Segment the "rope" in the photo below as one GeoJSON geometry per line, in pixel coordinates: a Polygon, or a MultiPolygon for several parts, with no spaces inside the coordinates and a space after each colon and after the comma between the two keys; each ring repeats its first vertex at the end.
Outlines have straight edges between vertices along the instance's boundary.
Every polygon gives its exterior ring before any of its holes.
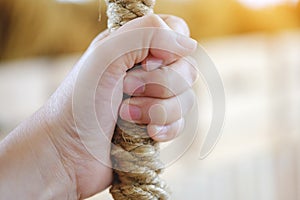
{"type": "MultiPolygon", "coordinates": [[[[163,165],[159,159],[159,144],[150,138],[147,133],[146,125],[139,125],[127,122],[119,119],[117,124],[112,142],[111,157],[114,173],[114,181],[110,191],[115,200],[165,200],[169,199],[169,195],[167,186],[163,180],[158,176],[162,173],[163,165]]],[[[155,0],[106,0],[107,5],[108,27],[111,31],[116,30],[127,22],[136,18],[152,13],[155,2],[155,0]]]]}
{"type": "Polygon", "coordinates": [[[155,0],[106,0],[107,5],[108,27],[111,30],[115,30],[129,21],[134,19],[138,17],[141,17],[148,14],[153,13],[153,9],[155,2],[155,0]]]}

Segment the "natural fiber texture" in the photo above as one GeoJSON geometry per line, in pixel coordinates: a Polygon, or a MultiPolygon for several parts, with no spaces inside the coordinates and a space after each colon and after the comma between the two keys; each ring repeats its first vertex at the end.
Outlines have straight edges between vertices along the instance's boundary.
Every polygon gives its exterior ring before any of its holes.
{"type": "Polygon", "coordinates": [[[138,17],[140,17],[148,14],[153,13],[153,9],[155,2],[155,0],[106,0],[107,6],[108,23],[108,27],[110,30],[114,30],[125,24],[127,22],[138,17]]]}
{"type": "MultiPolygon", "coordinates": [[[[162,179],[160,179],[159,175],[162,171],[163,166],[159,159],[159,144],[150,138],[147,133],[146,125],[139,125],[127,122],[119,119],[115,130],[111,152],[111,156],[114,172],[114,181],[110,191],[115,200],[165,200],[169,199],[168,188],[162,179]]],[[[108,27],[111,31],[115,30],[130,20],[152,13],[155,2],[155,0],[106,0],[107,5],[108,27]]]]}
{"type": "Polygon", "coordinates": [[[151,139],[148,135],[145,125],[137,125],[121,120],[119,120],[114,136],[113,141],[114,145],[112,145],[111,154],[115,178],[113,185],[110,191],[115,200],[164,200],[169,199],[168,188],[162,179],[160,179],[159,175],[162,171],[163,166],[159,159],[159,144],[151,139]]]}

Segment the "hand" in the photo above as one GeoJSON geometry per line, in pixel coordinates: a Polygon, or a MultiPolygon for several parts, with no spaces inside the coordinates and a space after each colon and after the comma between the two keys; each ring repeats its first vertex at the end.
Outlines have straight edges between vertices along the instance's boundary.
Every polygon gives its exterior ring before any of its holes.
{"type": "MultiPolygon", "coordinates": [[[[112,137],[116,123],[116,116],[120,115],[122,119],[148,125],[148,134],[157,141],[168,141],[176,137],[184,125],[184,116],[193,105],[194,95],[191,88],[197,76],[196,70],[182,57],[189,55],[196,49],[197,43],[193,40],[188,38],[189,30],[185,22],[181,19],[173,16],[163,15],[151,15],[131,21],[118,30],[112,33],[104,32],[96,38],[81,59],[55,93],[37,114],[23,126],[31,126],[37,119],[41,124],[41,128],[30,132],[38,132],[40,139],[30,143],[29,148],[34,152],[41,152],[37,147],[43,146],[48,149],[38,162],[30,165],[38,165],[41,175],[46,170],[50,170],[63,176],[64,184],[69,184],[65,196],[75,196],[79,199],[88,197],[107,188],[112,183],[112,171],[110,167],[102,163],[109,163],[110,141],[112,137]],[[148,29],[146,28],[170,30],[168,34],[160,34],[167,31],[155,31],[150,34],[145,31],[141,31],[141,37],[135,38],[129,36],[128,40],[134,42],[139,46],[145,45],[151,47],[119,55],[115,52],[126,45],[118,40],[121,35],[134,30],[148,29]],[[77,105],[77,94],[89,101],[88,97],[82,94],[96,94],[93,104],[86,103],[86,107],[95,106],[96,115],[103,132],[96,140],[89,136],[90,127],[84,123],[88,123],[91,113],[81,112],[87,109],[81,100],[77,105]],[[91,151],[104,153],[103,162],[99,162],[91,153],[88,148],[93,148],[91,151]],[[177,54],[156,48],[164,43],[177,54]],[[93,79],[98,77],[100,79],[96,88],[90,87],[93,79]],[[86,135],[79,132],[78,126],[87,127],[86,135]],[[130,70],[136,63],[142,63],[142,68],[130,70]],[[123,92],[133,97],[122,101],[123,92]],[[49,163],[56,163],[54,169],[51,164],[45,167],[43,159],[49,163]],[[107,57],[116,58],[112,63],[107,63],[107,57]],[[171,29],[181,34],[172,34],[171,29]],[[95,72],[101,72],[100,78],[95,72]],[[83,119],[79,123],[75,119],[83,119]],[[79,112],[74,111],[79,108],[79,112]],[[90,145],[87,149],[87,143],[90,145]]],[[[5,143],[5,148],[11,148],[9,144],[20,134],[15,132],[5,143]]],[[[49,190],[57,191],[58,186],[54,184],[49,186],[49,190]]],[[[45,179],[50,178],[45,175],[45,179]]]]}

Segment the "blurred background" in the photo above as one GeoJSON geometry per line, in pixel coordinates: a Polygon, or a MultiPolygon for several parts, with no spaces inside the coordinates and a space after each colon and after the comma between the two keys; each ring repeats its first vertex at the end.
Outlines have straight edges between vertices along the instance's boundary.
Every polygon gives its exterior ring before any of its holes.
{"type": "MultiPolygon", "coordinates": [[[[202,134],[206,131],[209,125],[209,94],[204,92],[200,98],[202,103],[201,122],[199,136],[183,157],[167,169],[164,177],[173,189],[173,199],[239,200],[300,200],[300,4],[298,0],[158,0],[155,12],[173,14],[184,18],[190,26],[192,37],[198,40],[215,62],[224,83],[227,100],[226,120],[222,136],[214,151],[204,160],[199,159],[202,134]]],[[[95,36],[106,28],[105,3],[96,1],[60,0],[0,0],[0,139],[4,137],[17,125],[37,110],[51,95],[95,36]]],[[[106,191],[90,199],[111,199],[106,191]]]]}

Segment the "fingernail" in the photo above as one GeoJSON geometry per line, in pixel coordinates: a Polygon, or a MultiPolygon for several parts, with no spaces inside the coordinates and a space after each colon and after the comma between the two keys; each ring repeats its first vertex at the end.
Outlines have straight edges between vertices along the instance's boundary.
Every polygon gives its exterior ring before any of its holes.
{"type": "Polygon", "coordinates": [[[146,62],[146,69],[147,71],[151,71],[156,69],[162,66],[164,61],[163,60],[152,57],[151,57],[147,59],[146,62]]]}
{"type": "Polygon", "coordinates": [[[123,104],[120,110],[120,117],[124,120],[129,121],[133,121],[141,119],[142,115],[141,109],[137,106],[125,104],[123,104]]]}
{"type": "Polygon", "coordinates": [[[124,92],[131,95],[132,94],[142,94],[145,90],[145,86],[144,82],[137,77],[133,76],[126,76],[125,80],[124,81],[124,92]]]}
{"type": "Polygon", "coordinates": [[[151,124],[165,125],[168,117],[167,111],[165,107],[163,105],[159,104],[155,104],[151,106],[148,111],[149,117],[151,121],[151,124]]]}
{"type": "Polygon", "coordinates": [[[183,48],[191,50],[194,50],[197,46],[197,41],[188,37],[182,35],[178,35],[177,38],[178,45],[179,43],[183,48]]]}

